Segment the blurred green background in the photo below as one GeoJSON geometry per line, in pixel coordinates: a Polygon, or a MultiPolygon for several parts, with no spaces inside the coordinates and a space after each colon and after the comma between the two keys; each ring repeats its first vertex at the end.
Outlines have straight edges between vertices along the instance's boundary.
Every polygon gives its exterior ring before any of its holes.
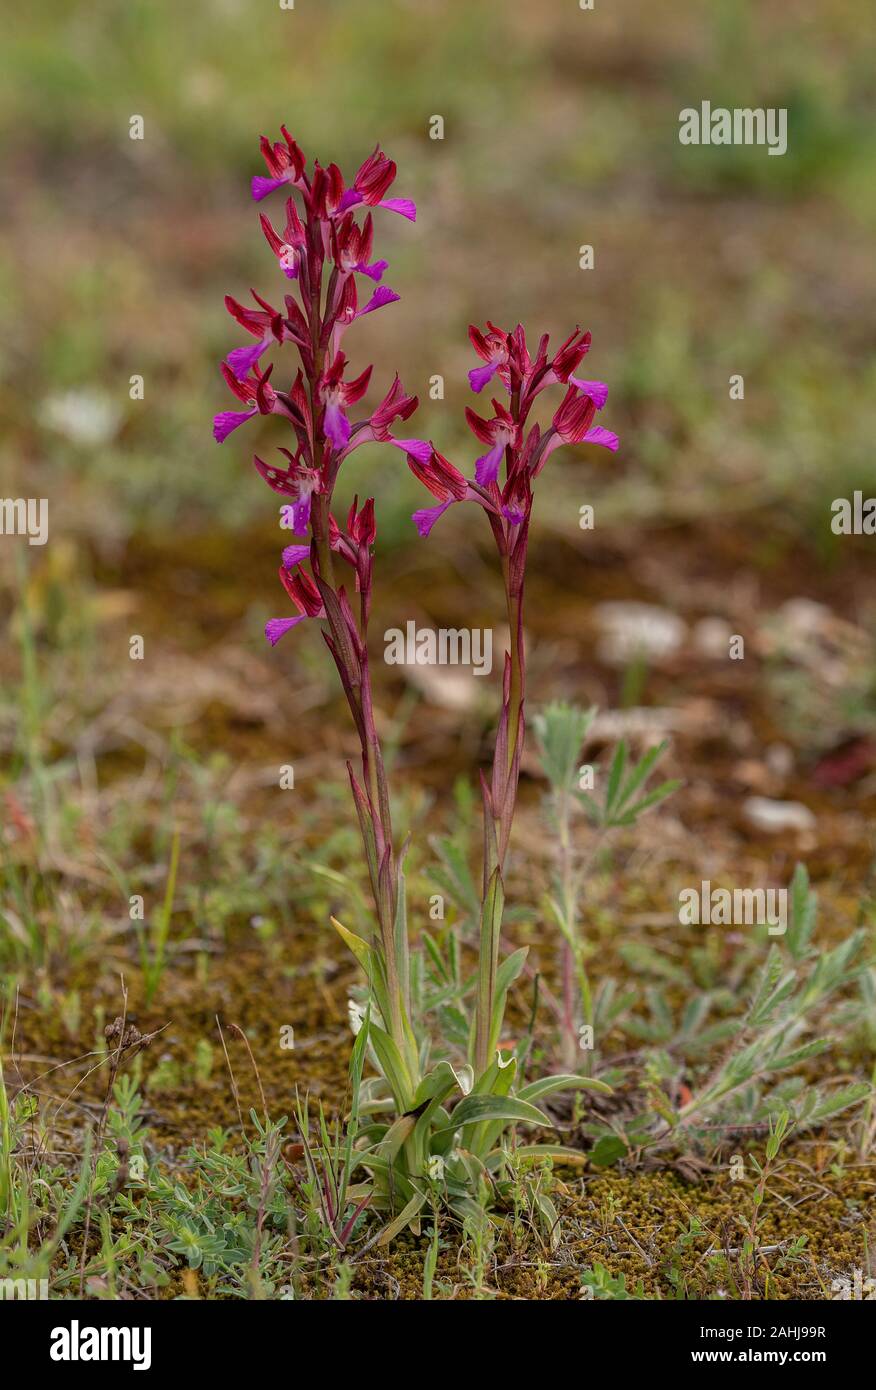
{"type": "MultiPolygon", "coordinates": [[[[613,387],[605,422],[622,434],[621,453],[560,465],[541,505],[544,526],[575,527],[579,495],[601,501],[601,521],[665,525],[680,517],[739,518],[756,545],[768,535],[830,551],[829,501],[872,478],[876,184],[872,174],[874,19],[870,0],[681,0],[671,6],[601,0],[588,12],[574,0],[298,0],[291,11],[267,0],[77,0],[64,6],[36,4],[6,15],[0,73],[4,177],[0,288],[6,319],[0,345],[4,490],[50,496],[54,524],[121,562],[127,538],[240,527],[274,510],[248,462],[256,431],[218,448],[210,437],[210,416],[230,403],[215,365],[241,335],[222,308],[225,291],[244,298],[250,284],[276,296],[278,276],[248,195],[248,178],[261,169],[256,138],[286,122],[309,156],[338,161],[349,178],[378,139],[400,164],[396,192],[417,199],[417,226],[379,216],[377,241],[403,302],[364,321],[346,341],[355,362],[375,361],[374,397],[398,366],[423,403],[415,426],[465,463],[475,456],[461,420],[471,359],[465,325],[490,318],[564,336],[578,321],[595,335],[587,370],[613,387]],[[715,105],[788,107],[789,153],[774,159],[761,147],[681,147],[677,113],[707,97],[715,105]],[[729,400],[730,374],[745,376],[745,402],[729,400]],[[428,378],[445,376],[446,400],[428,400],[428,378]],[[145,376],[145,401],[129,400],[129,376],[145,376]],[[595,270],[578,268],[579,245],[594,245],[595,270]],[[146,122],[143,142],[127,137],[132,114],[146,122]],[[428,138],[432,115],[445,118],[444,141],[428,138]]],[[[410,510],[421,498],[394,450],[365,450],[350,484],[378,492],[384,545],[411,541],[410,510]]],[[[270,421],[260,442],[277,442],[270,421]]]]}

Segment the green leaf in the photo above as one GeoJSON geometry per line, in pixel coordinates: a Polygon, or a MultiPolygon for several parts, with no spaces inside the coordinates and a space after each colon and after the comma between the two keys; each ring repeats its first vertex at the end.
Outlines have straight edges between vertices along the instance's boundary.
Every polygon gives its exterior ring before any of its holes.
{"type": "MultiPolygon", "coordinates": [[[[452,1112],[450,1130],[455,1130],[466,1124],[501,1120],[509,1123],[518,1122],[538,1125],[553,1129],[549,1118],[534,1106],[525,1101],[512,1097],[504,1097],[489,1095],[471,1095],[462,1100],[452,1112]]],[[[446,1131],[437,1129],[436,1135],[446,1131]]]]}
{"type": "Polygon", "coordinates": [[[413,1222],[426,1202],[427,1196],[423,1193],[415,1192],[398,1216],[383,1229],[376,1243],[379,1246],[386,1245],[398,1234],[413,1222]]]}
{"type": "Polygon", "coordinates": [[[627,1146],[621,1139],[614,1135],[604,1135],[596,1143],[589,1156],[591,1164],[596,1167],[611,1167],[628,1154],[627,1146]]]}
{"type": "Polygon", "coordinates": [[[791,921],[785,938],[785,942],[793,958],[800,961],[806,953],[815,925],[817,909],[817,899],[815,893],[811,892],[807,868],[801,863],[797,863],[791,885],[791,921]]]}
{"type": "Polygon", "coordinates": [[[826,1097],[821,1097],[813,1110],[805,1116],[805,1124],[810,1125],[818,1123],[861,1101],[871,1095],[873,1090],[869,1083],[863,1082],[851,1085],[826,1097]]]}
{"type": "Polygon", "coordinates": [[[623,787],[618,798],[618,810],[622,810],[646,780],[656,763],[662,756],[669,746],[669,740],[665,739],[659,744],[654,746],[647,751],[633,770],[623,787]]]}
{"type": "Polygon", "coordinates": [[[406,902],[406,887],[404,874],[399,867],[397,874],[397,888],[396,909],[394,925],[394,937],[396,966],[403,1009],[406,1018],[411,1016],[409,947],[406,902]]]}
{"type": "Polygon", "coordinates": [[[401,1148],[413,1132],[417,1121],[416,1117],[411,1114],[405,1114],[397,1118],[387,1132],[381,1143],[380,1150],[382,1155],[391,1163],[395,1160],[401,1148]]]}
{"type": "Polygon", "coordinates": [[[490,1040],[494,1027],[493,1007],[496,995],[499,945],[504,904],[504,891],[499,867],[493,870],[484,900],[482,913],[478,970],[478,982],[477,1025],[476,1031],[478,1055],[475,1060],[477,1071],[485,1071],[490,1053],[490,1040]]]}
{"type": "Polygon", "coordinates": [[[410,1108],[412,1086],[410,1076],[396,1044],[387,1032],[372,1021],[369,1031],[371,1043],[374,1049],[380,1069],[391,1087],[398,1111],[404,1112],[410,1108]]]}
{"type": "Polygon", "coordinates": [[[496,978],[496,992],[506,992],[516,980],[522,971],[529,951],[529,947],[522,947],[509,954],[498,967],[496,978]]]}
{"type": "Polygon", "coordinates": [[[604,808],[606,822],[610,821],[620,786],[627,759],[627,747],[626,740],[622,738],[617,747],[610,768],[604,808]]]}
{"type": "MultiPolygon", "coordinates": [[[[561,1145],[541,1144],[523,1145],[515,1151],[514,1158],[515,1165],[524,1165],[551,1159],[563,1164],[574,1166],[585,1165],[588,1161],[588,1155],[578,1150],[561,1145]]],[[[501,1163],[506,1157],[504,1150],[496,1149],[487,1157],[486,1166],[491,1171],[501,1163]]]]}
{"type": "Polygon", "coordinates": [[[662,784],[612,822],[613,824],[625,826],[632,824],[644,811],[651,808],[674,793],[682,784],[681,779],[672,779],[662,784]]]}
{"type": "Polygon", "coordinates": [[[828,1039],[822,1039],[810,1042],[786,1054],[770,1059],[766,1068],[769,1072],[786,1068],[824,1052],[831,1045],[828,1039]]]}
{"type": "Polygon", "coordinates": [[[504,1017],[509,986],[517,977],[523,968],[529,947],[515,951],[503,961],[497,970],[490,1033],[488,1043],[488,1055],[494,1054],[498,1046],[504,1017]]]}
{"type": "Polygon", "coordinates": [[[518,1093],[518,1098],[532,1102],[555,1092],[582,1089],[595,1091],[604,1094],[612,1094],[612,1087],[596,1079],[575,1074],[558,1074],[541,1078],[523,1087],[518,1093]]]}
{"type": "Polygon", "coordinates": [[[596,707],[585,710],[575,705],[562,702],[552,702],[533,718],[533,725],[539,746],[539,754],[545,774],[554,789],[560,791],[568,790],[575,774],[582,745],[596,712],[596,707]]]}

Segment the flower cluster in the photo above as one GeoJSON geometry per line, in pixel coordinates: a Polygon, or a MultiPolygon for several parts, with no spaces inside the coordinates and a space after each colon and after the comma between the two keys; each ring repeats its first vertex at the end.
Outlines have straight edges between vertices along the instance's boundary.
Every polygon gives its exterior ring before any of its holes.
{"type": "Polygon", "coordinates": [[[608,386],[602,382],[581,379],[574,374],[591,345],[591,335],[577,329],[550,359],[548,355],[549,337],[541,336],[534,359],[528,350],[525,333],[520,324],[509,334],[488,322],[486,333],[471,325],[468,332],[475,351],[485,364],[469,371],[471,389],[478,394],[496,377],[511,398],[508,406],[493,398],[493,416],[487,419],[467,407],[466,419],[477,440],[487,449],[475,462],[473,479],[467,479],[450,461],[434,450],[425,465],[421,455],[408,457],[409,467],[439,501],[437,506],[416,511],[413,518],[421,535],[428,535],[436,521],[453,503],[466,500],[478,502],[489,514],[498,540],[501,534],[503,554],[514,547],[514,534],[528,521],[532,504],[532,484],[553,452],[563,444],[593,443],[616,451],[618,436],[593,421],[608,399],[608,386]],[[546,431],[533,423],[527,431],[527,421],[535,401],[544,390],[559,383],[568,389],[546,431]],[[506,465],[504,479],[499,480],[503,459],[506,465]]]}
{"type": "Polygon", "coordinates": [[[334,585],[332,557],[337,556],[352,565],[366,611],[369,604],[370,568],[362,563],[361,553],[373,540],[373,503],[370,499],[342,533],[331,511],[332,494],[341,464],[357,448],[370,442],[389,443],[425,466],[432,454],[431,444],[415,438],[397,438],[392,428],[412,415],[419,402],[406,393],[397,375],[378,408],[358,421],[350,416],[371,382],[371,366],[352,376],[342,344],[347,330],[356,319],[398,300],[399,296],[382,282],[389,263],[373,258],[373,208],[389,209],[413,221],[417,212],[411,200],[386,196],[396,177],[396,164],[378,149],[362,164],[349,188],[336,164],[308,166],[304,155],[284,126],[280,142],[261,137],[261,149],[269,174],[252,179],[252,197],[260,202],[279,189],[286,193],[283,224],[262,212],[259,219],[267,243],[290,287],[279,307],[252,289],[253,308],[227,295],[225,303],[231,317],[255,342],[232,349],[220,367],[226,384],[244,408],[219,412],[212,428],[218,443],[258,414],[283,416],[295,435],[295,449],[281,448],[282,463],[273,466],[255,454],[253,464],[264,481],[289,504],[294,533],[308,540],[285,549],[280,578],[298,613],[295,617],[270,620],[265,633],[272,644],[307,616],[326,616],[319,585],[334,585]],[[274,363],[262,365],[266,354],[291,343],[301,365],[285,391],[273,377],[274,363]],[[361,303],[358,280],[370,281],[368,297],[361,303]],[[310,559],[312,576],[300,567],[310,559]]]}

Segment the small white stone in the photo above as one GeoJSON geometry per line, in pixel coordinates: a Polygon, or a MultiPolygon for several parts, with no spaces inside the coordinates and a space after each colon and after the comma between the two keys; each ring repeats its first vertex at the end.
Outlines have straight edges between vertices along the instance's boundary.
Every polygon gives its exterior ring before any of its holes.
{"type": "Polygon", "coordinates": [[[684,642],[687,631],[685,622],[674,613],[656,606],[636,602],[614,601],[597,605],[593,615],[603,631],[596,650],[599,658],[610,665],[623,666],[638,657],[653,660],[665,659],[675,654],[684,642]]]}
{"type": "Polygon", "coordinates": [[[715,616],[703,618],[697,622],[693,630],[693,642],[697,652],[708,658],[715,659],[727,658],[729,651],[729,644],[734,631],[725,619],[715,616]]]}
{"type": "Polygon", "coordinates": [[[814,830],[817,819],[808,807],[798,802],[772,800],[768,798],[755,796],[747,799],[743,805],[743,814],[752,826],[767,833],[778,833],[788,830],[804,832],[814,830]]]}

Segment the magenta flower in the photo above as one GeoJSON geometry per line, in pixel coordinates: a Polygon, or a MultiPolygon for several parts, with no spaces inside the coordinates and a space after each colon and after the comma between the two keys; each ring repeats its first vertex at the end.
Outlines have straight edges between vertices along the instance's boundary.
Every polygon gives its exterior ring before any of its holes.
{"type": "Polygon", "coordinates": [[[367,389],[372,370],[370,365],[354,380],[348,383],[343,380],[347,357],[340,351],[320,379],[318,390],[319,399],[324,407],[324,428],[326,436],[336,450],[343,451],[349,442],[351,431],[350,421],[345,412],[345,408],[361,399],[367,389]]]}
{"type": "Polygon", "coordinates": [[[465,412],[467,421],[474,434],[481,442],[490,446],[489,452],[476,460],[475,473],[476,480],[482,487],[495,482],[506,448],[516,446],[519,440],[519,429],[509,411],[498,402],[493,400],[495,415],[490,421],[484,420],[468,407],[465,412]]]}
{"type": "Polygon", "coordinates": [[[311,548],[309,544],[292,544],[289,546],[285,547],[282,553],[282,562],[283,566],[286,570],[290,570],[301,564],[309,558],[311,548]]]}
{"type": "Polygon", "coordinates": [[[379,283],[389,264],[386,260],[371,261],[373,246],[373,219],[369,211],[361,228],[357,226],[352,212],[345,216],[339,225],[333,225],[333,253],[336,266],[345,275],[360,273],[379,283]]]}
{"type": "Polygon", "coordinates": [[[457,468],[435,452],[424,466],[408,456],[409,466],[439,500],[438,506],[417,510],[412,517],[420,534],[425,537],[448,508],[461,500],[475,500],[485,509],[503,556],[513,552],[518,543],[514,532],[525,532],[532,505],[532,484],[552,452],[565,443],[593,443],[616,451],[619,441],[613,432],[593,424],[594,416],[606,403],[609,389],[604,382],[580,380],[572,375],[591,345],[591,335],[576,329],[550,361],[547,334],[540,338],[534,359],[529,351],[522,326],[507,334],[488,321],[486,334],[472,325],[469,330],[470,341],[487,366],[468,372],[473,389],[478,392],[491,377],[498,375],[511,396],[511,409],[493,399],[494,417],[488,420],[466,407],[466,419],[475,436],[489,451],[475,460],[473,479],[467,481],[457,468]],[[551,385],[567,384],[566,395],[556,411],[549,429],[543,433],[537,423],[527,428],[528,415],[537,397],[551,385]],[[507,463],[504,480],[499,477],[503,458],[507,463]]]}
{"type": "Polygon", "coordinates": [[[258,342],[253,346],[236,348],[227,355],[226,362],[239,381],[245,378],[267,349],[273,345],[279,345],[291,339],[297,340],[297,331],[288,324],[281,313],[252,290],[251,295],[262,308],[258,310],[252,310],[242,305],[230,295],[226,295],[225,304],[228,311],[242,327],[257,338],[258,342]]]}
{"type": "Polygon", "coordinates": [[[291,575],[284,566],[278,571],[281,582],[299,611],[295,617],[269,619],[265,627],[265,636],[274,647],[283,635],[306,619],[316,617],[325,617],[325,609],[316,584],[303,570],[291,575]]]}
{"type": "Polygon", "coordinates": [[[288,460],[289,467],[285,469],[272,467],[255,454],[253,460],[256,470],[274,491],[288,499],[292,505],[293,529],[296,534],[306,533],[310,517],[311,497],[323,491],[323,483],[318,471],[305,466],[302,461],[303,449],[294,455],[287,449],[280,447],[278,451],[288,460]]]}
{"type": "Polygon", "coordinates": [[[399,295],[388,286],[378,285],[364,306],[359,308],[358,294],[355,278],[351,275],[343,280],[335,308],[335,323],[333,345],[335,351],[344,332],[355,320],[384,306],[399,301],[399,295]]]}
{"type": "Polygon", "coordinates": [[[495,511],[495,507],[481,488],[469,483],[453,464],[430,445],[430,457],[424,460],[419,453],[409,453],[407,458],[408,466],[414,474],[438,500],[438,506],[417,510],[412,517],[421,536],[427,537],[437,520],[456,502],[471,500],[479,502],[489,510],[495,511]]]}
{"type": "Polygon", "coordinates": [[[551,363],[548,373],[549,379],[545,384],[552,384],[556,381],[566,383],[590,348],[592,339],[591,332],[583,332],[577,327],[574,331],[558,350],[551,363]]]}
{"type": "Polygon", "coordinates": [[[272,366],[262,376],[254,369],[252,376],[239,380],[230,366],[224,361],[220,366],[224,378],[231,391],[249,408],[243,411],[222,411],[214,417],[213,432],[215,440],[221,443],[238,427],[257,415],[280,414],[292,415],[287,401],[269,385],[268,380],[272,366]]]}
{"type": "Polygon", "coordinates": [[[551,429],[547,432],[534,475],[541,471],[548,457],[563,444],[589,442],[616,451],[619,443],[617,435],[602,427],[591,424],[598,408],[602,408],[597,401],[607,399],[608,388],[602,383],[577,383],[570,378],[566,396],[554,415],[551,429]],[[579,386],[585,386],[602,388],[596,395],[579,390],[579,386]]]}
{"type": "Polygon", "coordinates": [[[305,250],[305,233],[293,200],[290,196],[286,204],[286,223],[283,237],[279,237],[266,214],[260,214],[260,221],[266,240],[277,258],[283,273],[290,279],[298,279],[300,262],[305,250]]]}
{"type": "Polygon", "coordinates": [[[598,381],[589,381],[570,376],[568,382],[593,401],[597,409],[602,409],[606,404],[608,397],[608,384],[598,381]]]}
{"type": "Polygon", "coordinates": [[[304,171],[305,163],[303,154],[284,126],[280,127],[286,144],[281,142],[271,143],[264,135],[260,141],[260,147],[269,171],[270,178],[256,176],[252,180],[251,186],[253,199],[259,201],[276,189],[288,184],[300,187],[304,171]]]}
{"type": "Polygon", "coordinates": [[[417,439],[397,439],[390,433],[390,427],[396,419],[407,420],[417,409],[418,397],[406,395],[398,374],[383,401],[374,411],[369,419],[354,426],[351,433],[345,457],[361,445],[372,442],[388,443],[419,459],[427,464],[432,454],[432,446],[428,442],[417,439]]]}
{"type": "Polygon", "coordinates": [[[470,370],[468,374],[472,390],[479,393],[498,371],[507,387],[508,383],[507,367],[508,357],[508,335],[488,321],[488,331],[486,335],[473,325],[469,326],[469,336],[475,350],[487,365],[470,370]]]}
{"type": "Polygon", "coordinates": [[[344,193],[338,207],[338,212],[342,213],[363,202],[370,206],[379,206],[396,212],[412,221],[416,221],[416,206],[411,200],[398,198],[386,199],[385,194],[396,178],[397,164],[381,152],[378,144],[372,155],[366,159],[356,174],[353,187],[344,193]]]}
{"type": "Polygon", "coordinates": [[[220,413],[213,425],[218,441],[256,414],[281,415],[294,434],[294,446],[281,450],[284,462],[276,468],[257,455],[253,466],[273,491],[290,501],[296,540],[284,549],[280,580],[295,609],[291,615],[271,618],[264,632],[272,645],[307,618],[322,619],[322,636],[335,662],[361,746],[361,783],[347,764],[365,845],[391,1004],[382,1017],[397,1047],[407,1050],[411,1036],[403,1027],[401,998],[394,975],[395,929],[400,882],[387,785],[373,707],[368,661],[367,631],[371,601],[375,522],[373,498],[353,505],[342,528],[330,511],[335,484],[346,455],[361,443],[386,441],[427,463],[431,448],[418,439],[396,440],[390,430],[396,420],[407,420],[417,406],[416,398],[407,396],[397,377],[379,406],[357,422],[347,414],[368,389],[371,367],[348,381],[341,341],[355,320],[399,299],[382,281],[388,263],[374,257],[372,209],[379,205],[414,221],[417,212],[412,202],[387,196],[396,174],[396,165],[378,149],[361,165],[349,190],[337,165],[309,164],[283,126],[281,142],[260,141],[269,177],[254,178],[251,191],[256,202],[281,187],[287,194],[285,225],[281,230],[265,215],[261,227],[291,292],[284,296],[285,314],[257,296],[253,311],[230,299],[228,309],[255,341],[250,347],[235,348],[222,366],[223,376],[244,409],[220,413]],[[301,366],[288,392],[274,389],[259,364],[267,352],[293,347],[301,366]],[[372,293],[360,304],[357,285],[359,275],[372,282],[372,293]]]}

